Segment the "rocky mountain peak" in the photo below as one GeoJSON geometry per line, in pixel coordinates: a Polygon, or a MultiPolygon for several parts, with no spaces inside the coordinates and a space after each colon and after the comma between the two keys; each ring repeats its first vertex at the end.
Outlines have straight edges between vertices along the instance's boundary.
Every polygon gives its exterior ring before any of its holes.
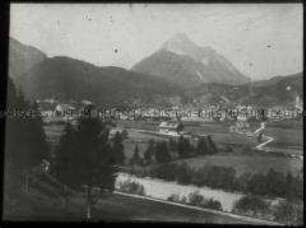
{"type": "Polygon", "coordinates": [[[174,53],[179,54],[189,55],[194,52],[199,48],[186,34],[182,33],[178,33],[167,41],[161,46],[161,50],[165,50],[170,51],[174,53]]]}

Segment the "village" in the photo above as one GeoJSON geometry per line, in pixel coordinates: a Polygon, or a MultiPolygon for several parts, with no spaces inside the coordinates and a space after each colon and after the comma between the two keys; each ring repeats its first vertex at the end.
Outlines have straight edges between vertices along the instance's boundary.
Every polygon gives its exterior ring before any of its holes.
{"type": "Polygon", "coordinates": [[[102,107],[96,106],[91,101],[85,100],[79,101],[81,102],[72,101],[68,103],[63,103],[54,99],[37,100],[43,119],[46,124],[59,121],[72,121],[77,117],[83,115],[88,115],[88,113],[84,112],[84,108],[92,105],[95,110],[94,114],[101,118],[107,118],[119,120],[146,120],[155,119],[176,121],[178,118],[182,121],[215,122],[221,122],[229,120],[240,120],[245,121],[248,119],[260,120],[264,118],[270,121],[276,121],[284,119],[302,118],[303,104],[297,95],[295,107],[286,107],[277,105],[272,107],[257,107],[253,105],[243,105],[239,104],[235,105],[223,104],[209,104],[203,105],[199,108],[198,104],[193,106],[189,105],[187,107],[175,105],[166,108],[154,107],[148,107],[121,109],[117,107],[106,109],[102,107]]]}
{"type": "MultiPolygon", "coordinates": [[[[214,135],[214,138],[219,138],[219,132],[208,130],[212,128],[217,128],[221,125],[227,129],[227,135],[241,135],[240,138],[251,142],[252,147],[259,151],[264,151],[275,152],[275,154],[281,154],[286,157],[296,159],[303,159],[303,152],[292,153],[292,150],[284,148],[268,148],[267,145],[274,140],[273,136],[264,134],[266,123],[280,123],[290,120],[300,120],[302,116],[302,107],[298,100],[295,107],[288,108],[276,106],[264,109],[249,105],[239,105],[230,107],[223,104],[208,104],[201,109],[179,106],[177,104],[167,109],[163,109],[154,107],[148,108],[129,109],[121,110],[117,108],[106,109],[95,106],[93,102],[86,100],[79,102],[74,101],[63,103],[53,99],[47,99],[40,101],[36,101],[39,107],[44,125],[48,142],[50,142],[53,149],[58,145],[61,136],[64,129],[65,124],[69,123],[74,126],[77,126],[79,117],[97,117],[104,121],[110,121],[114,123],[110,127],[110,136],[114,135],[117,131],[121,132],[125,130],[137,135],[145,135],[145,139],[152,137],[158,137],[162,139],[183,137],[195,142],[201,138],[214,135]],[[196,130],[195,125],[200,127],[203,126],[200,132],[196,130]],[[291,150],[289,154],[287,150],[291,150]]],[[[227,143],[221,142],[220,147],[227,143]]],[[[232,144],[235,139],[227,144],[232,144]]]]}

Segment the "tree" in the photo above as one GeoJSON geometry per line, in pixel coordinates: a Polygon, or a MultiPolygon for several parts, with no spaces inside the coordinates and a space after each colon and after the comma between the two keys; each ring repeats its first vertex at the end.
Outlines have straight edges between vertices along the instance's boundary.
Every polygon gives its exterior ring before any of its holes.
{"type": "Polygon", "coordinates": [[[154,177],[162,179],[169,181],[173,181],[176,180],[177,172],[179,169],[179,165],[172,163],[164,163],[152,169],[151,170],[151,175],[154,177]]]}
{"type": "Polygon", "coordinates": [[[196,154],[199,155],[204,155],[208,154],[208,146],[206,142],[206,139],[202,137],[201,137],[198,142],[196,149],[196,154]]]}
{"type": "Polygon", "coordinates": [[[187,163],[184,163],[180,165],[176,170],[176,178],[178,183],[183,184],[190,184],[191,178],[191,174],[189,166],[188,167],[187,163]]]}
{"type": "Polygon", "coordinates": [[[168,201],[175,202],[180,202],[180,196],[176,194],[174,194],[170,195],[167,199],[168,201]]]}
{"type": "Polygon", "coordinates": [[[205,174],[206,181],[207,185],[211,186],[211,187],[219,189],[232,190],[236,190],[237,186],[236,173],[235,169],[229,167],[215,166],[211,166],[211,168],[206,170],[208,171],[205,174]]]}
{"type": "Polygon", "coordinates": [[[22,92],[17,92],[13,82],[9,77],[8,82],[7,107],[6,127],[5,148],[5,178],[9,178],[8,186],[12,183],[16,183],[17,186],[12,189],[9,193],[19,188],[20,184],[22,184],[26,193],[28,193],[28,186],[29,174],[33,168],[41,165],[42,159],[47,157],[49,153],[41,117],[39,114],[37,103],[31,103],[24,99],[22,92]]]}
{"type": "Polygon", "coordinates": [[[150,139],[149,142],[148,148],[145,150],[144,155],[144,163],[147,164],[151,163],[153,159],[155,147],[155,143],[153,139],[150,139]]]}
{"type": "Polygon", "coordinates": [[[60,142],[56,166],[56,172],[60,181],[72,188],[79,189],[86,187],[87,199],[86,207],[87,209],[89,220],[91,211],[93,187],[98,187],[105,191],[113,191],[116,175],[118,169],[116,165],[116,158],[114,155],[113,150],[108,139],[109,132],[105,126],[96,118],[89,118],[81,117],[79,120],[79,125],[77,130],[73,130],[69,125],[67,126],[63,137],[60,142]]]}
{"type": "Polygon", "coordinates": [[[208,208],[215,210],[223,211],[221,210],[223,210],[222,208],[222,204],[217,200],[215,200],[211,198],[211,199],[208,200],[203,206],[203,207],[208,208]]]}
{"type": "Polygon", "coordinates": [[[266,183],[266,179],[264,175],[256,173],[256,174],[253,175],[248,182],[247,185],[246,190],[247,188],[247,192],[257,195],[265,195],[267,194],[266,183]]]}
{"type": "Polygon", "coordinates": [[[4,193],[3,210],[4,214],[10,213],[22,205],[23,201],[19,200],[24,197],[19,197],[23,190],[24,193],[29,193],[29,179],[35,168],[39,168],[42,162],[42,159],[48,156],[49,152],[45,134],[43,128],[41,117],[38,114],[37,104],[26,101],[21,90],[17,90],[13,82],[10,77],[8,77],[7,88],[7,103],[6,110],[0,110],[6,112],[7,116],[1,116],[0,118],[5,117],[5,130],[5,136],[3,144],[5,145],[4,152],[5,152],[4,171],[4,176],[3,189],[4,193]]]}
{"type": "Polygon", "coordinates": [[[113,143],[113,150],[116,162],[116,163],[121,165],[124,164],[125,158],[124,152],[123,139],[121,134],[119,133],[121,132],[116,132],[112,141],[113,143]]]}
{"type": "Polygon", "coordinates": [[[288,172],[285,178],[285,193],[284,191],[285,197],[289,200],[294,200],[298,199],[302,200],[303,198],[303,177],[302,179],[299,175],[295,177],[289,172],[288,172]]]}
{"type": "Polygon", "coordinates": [[[185,138],[182,136],[181,135],[178,141],[178,151],[177,151],[179,155],[180,158],[185,158],[189,157],[192,153],[193,152],[193,148],[192,147],[189,139],[185,138]]]}
{"type": "Polygon", "coordinates": [[[286,189],[288,186],[287,187],[285,181],[285,177],[281,172],[277,172],[272,168],[271,167],[266,175],[266,186],[267,194],[272,196],[279,197],[284,197],[286,189]]]}
{"type": "Polygon", "coordinates": [[[276,220],[280,222],[284,223],[287,225],[303,225],[303,207],[302,203],[300,203],[292,201],[281,201],[276,207],[274,214],[276,220]]]}
{"type": "Polygon", "coordinates": [[[124,129],[121,134],[123,140],[128,139],[128,133],[126,129],[124,129]]]}
{"type": "Polygon", "coordinates": [[[206,154],[212,155],[218,153],[218,150],[216,145],[212,139],[210,135],[208,135],[207,138],[208,149],[208,153],[206,154]]]}
{"type": "Polygon", "coordinates": [[[177,147],[178,147],[177,143],[175,139],[171,137],[169,140],[169,150],[172,152],[177,152],[177,147]]]}
{"type": "Polygon", "coordinates": [[[74,183],[69,183],[70,177],[73,176],[74,171],[73,170],[73,162],[74,162],[71,158],[73,157],[75,152],[78,148],[77,149],[78,144],[77,139],[78,141],[77,133],[78,133],[76,129],[74,129],[70,123],[67,123],[65,127],[63,135],[61,137],[58,148],[56,150],[56,157],[54,163],[54,165],[51,171],[51,174],[55,176],[59,180],[64,183],[71,185],[74,183]]]}
{"type": "Polygon", "coordinates": [[[171,155],[170,157],[168,146],[166,141],[162,141],[162,142],[157,143],[155,153],[156,161],[159,163],[169,162],[171,159],[171,155]]]}
{"type": "Polygon", "coordinates": [[[183,131],[184,127],[185,126],[181,123],[183,122],[179,122],[178,127],[177,125],[177,130],[178,132],[183,131]]]}
{"type": "Polygon", "coordinates": [[[204,196],[203,196],[197,191],[195,192],[190,193],[188,197],[189,199],[190,204],[196,206],[200,206],[204,201],[204,196]]]}
{"type": "Polygon", "coordinates": [[[239,191],[244,192],[248,191],[247,190],[247,185],[251,178],[252,174],[250,172],[246,172],[244,173],[240,176],[237,179],[237,184],[238,182],[237,188],[238,186],[239,191]]]}
{"type": "Polygon", "coordinates": [[[138,145],[136,143],[133,156],[131,159],[130,163],[133,165],[140,165],[141,163],[141,158],[140,158],[138,145]]]}
{"type": "Polygon", "coordinates": [[[262,214],[266,213],[269,208],[269,203],[266,202],[257,196],[249,195],[247,195],[238,200],[235,204],[233,210],[235,210],[240,213],[247,214],[262,214]]]}

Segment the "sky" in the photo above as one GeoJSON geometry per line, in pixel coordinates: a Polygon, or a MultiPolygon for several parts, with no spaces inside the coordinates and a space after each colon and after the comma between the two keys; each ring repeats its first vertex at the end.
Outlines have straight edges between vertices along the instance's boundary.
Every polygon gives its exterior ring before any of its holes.
{"type": "Polygon", "coordinates": [[[273,76],[294,74],[303,70],[303,9],[302,4],[11,4],[10,35],[25,44],[35,46],[50,56],[67,56],[86,61],[99,66],[117,66],[129,68],[158,49],[163,43],[178,33],[184,33],[195,43],[200,46],[210,46],[231,61],[240,72],[253,79],[266,79],[273,76]]]}

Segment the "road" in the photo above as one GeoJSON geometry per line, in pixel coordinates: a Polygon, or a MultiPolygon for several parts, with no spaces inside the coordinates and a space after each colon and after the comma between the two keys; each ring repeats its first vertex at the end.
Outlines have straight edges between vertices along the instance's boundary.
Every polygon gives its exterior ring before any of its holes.
{"type": "Polygon", "coordinates": [[[265,150],[266,145],[272,142],[273,140],[274,142],[274,138],[270,136],[266,135],[263,134],[262,137],[268,139],[255,147],[257,150],[265,150]]]}

